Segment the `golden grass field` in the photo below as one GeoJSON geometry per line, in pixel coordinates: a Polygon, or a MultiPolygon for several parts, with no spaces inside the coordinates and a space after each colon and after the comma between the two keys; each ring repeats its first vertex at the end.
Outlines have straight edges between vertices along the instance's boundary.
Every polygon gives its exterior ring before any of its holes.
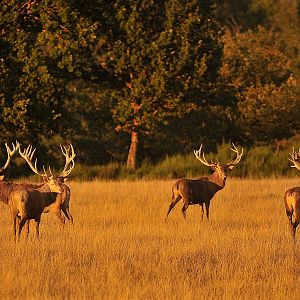
{"type": "Polygon", "coordinates": [[[74,226],[61,227],[55,216],[50,214],[42,216],[40,241],[35,240],[34,221],[28,242],[23,239],[16,245],[13,241],[12,225],[7,205],[0,203],[0,299],[300,299],[300,228],[297,234],[299,241],[296,245],[292,242],[284,209],[283,198],[285,190],[300,183],[297,179],[244,180],[228,178],[225,188],[216,195],[211,204],[211,220],[200,222],[200,206],[189,206],[186,223],[181,214],[181,202],[176,206],[165,223],[163,221],[170,202],[172,181],[71,182],[71,211],[75,220],[74,226]]]}

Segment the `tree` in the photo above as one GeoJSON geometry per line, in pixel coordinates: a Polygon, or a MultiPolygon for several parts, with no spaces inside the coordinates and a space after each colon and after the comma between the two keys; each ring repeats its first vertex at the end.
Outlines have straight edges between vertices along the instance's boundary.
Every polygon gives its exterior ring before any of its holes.
{"type": "Polygon", "coordinates": [[[21,1],[14,0],[10,1],[2,1],[0,5],[0,76],[1,80],[0,91],[0,99],[1,105],[0,112],[3,122],[1,122],[1,136],[14,138],[18,136],[27,136],[30,141],[43,137],[48,138],[56,134],[67,136],[70,131],[67,127],[69,117],[64,103],[67,93],[67,83],[72,80],[89,72],[90,66],[86,59],[89,54],[89,47],[95,38],[94,32],[96,28],[95,24],[80,16],[78,11],[72,9],[66,1],[59,0],[49,1],[21,1]]]}
{"type": "Polygon", "coordinates": [[[292,76],[290,61],[285,52],[285,44],[276,33],[269,31],[262,27],[258,27],[258,31],[248,31],[244,33],[238,33],[233,36],[228,31],[224,38],[224,58],[222,70],[222,74],[228,85],[232,86],[232,95],[237,98],[237,102],[238,116],[236,121],[241,129],[245,139],[250,142],[275,140],[291,136],[299,129],[299,117],[300,102],[297,92],[296,79],[292,76]]]}
{"type": "Polygon", "coordinates": [[[107,35],[98,42],[98,59],[100,66],[110,74],[114,81],[111,85],[115,87],[112,93],[114,101],[113,115],[116,123],[116,131],[129,133],[131,138],[127,164],[127,168],[136,169],[136,160],[140,136],[155,134],[161,124],[165,124],[170,117],[178,118],[202,105],[215,101],[216,85],[222,53],[222,46],[219,42],[221,31],[215,23],[213,6],[211,1],[183,1],[169,0],[164,2],[156,1],[134,0],[136,1],[114,1],[111,22],[108,26],[107,35]]]}

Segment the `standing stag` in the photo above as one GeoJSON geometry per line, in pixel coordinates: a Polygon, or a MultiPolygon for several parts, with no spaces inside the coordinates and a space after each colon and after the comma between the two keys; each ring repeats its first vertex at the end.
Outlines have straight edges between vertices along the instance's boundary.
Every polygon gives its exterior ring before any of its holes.
{"type": "MultiPolygon", "coordinates": [[[[62,153],[65,157],[66,162],[65,163],[64,171],[57,177],[58,181],[60,182],[63,189],[62,193],[56,194],[58,193],[48,194],[53,198],[50,205],[45,207],[43,213],[53,212],[58,218],[60,222],[64,225],[65,223],[65,218],[73,224],[73,217],[70,212],[69,206],[70,202],[70,194],[71,196],[70,188],[64,183],[67,179],[67,177],[73,169],[75,165],[74,159],[76,155],[73,147],[71,143],[69,147],[64,146],[60,145],[62,153]]],[[[22,152],[20,148],[19,151],[20,155],[26,160],[33,172],[35,172],[36,167],[33,168],[31,161],[34,153],[36,149],[35,148],[32,152],[32,148],[33,147],[29,146],[22,152]]]]}
{"type": "Polygon", "coordinates": [[[10,194],[9,199],[9,205],[13,219],[14,235],[15,241],[18,233],[18,240],[20,239],[20,235],[25,224],[27,223],[26,230],[26,238],[28,237],[29,231],[29,220],[34,219],[36,223],[36,236],[39,237],[39,228],[41,216],[45,209],[49,211],[53,211],[59,218],[63,218],[61,214],[62,204],[61,200],[64,198],[57,197],[64,193],[63,183],[66,178],[71,172],[75,165],[74,161],[75,155],[72,145],[70,151],[65,148],[62,148],[63,154],[65,155],[66,161],[64,168],[60,175],[58,177],[54,177],[49,167],[49,175],[44,168],[42,172],[38,171],[37,166],[37,158],[33,165],[32,160],[35,151],[30,145],[23,152],[19,150],[20,155],[23,157],[34,173],[42,177],[44,182],[42,186],[36,189],[21,187],[10,194]]]}
{"type": "Polygon", "coordinates": [[[166,219],[171,211],[178,201],[182,199],[184,204],[182,208],[182,213],[185,219],[186,217],[186,211],[189,205],[199,204],[201,208],[201,216],[203,220],[204,209],[203,211],[203,203],[205,206],[207,219],[209,219],[209,213],[210,201],[218,191],[224,188],[228,171],[233,169],[236,164],[240,161],[243,154],[243,147],[240,153],[233,143],[233,148],[229,149],[236,153],[236,157],[233,161],[228,163],[225,165],[220,164],[218,161],[214,163],[208,163],[202,151],[202,143],[198,151],[194,150],[194,154],[197,159],[203,164],[211,168],[214,172],[210,176],[206,177],[201,177],[197,179],[180,179],[176,181],[172,188],[172,201],[169,207],[167,214],[166,219]]]}
{"type": "MultiPolygon", "coordinates": [[[[300,222],[300,187],[293,187],[285,192],[284,201],[287,216],[289,220],[290,226],[291,231],[294,242],[296,242],[296,229],[300,222]]],[[[300,170],[300,163],[299,159],[300,155],[300,149],[299,149],[297,154],[294,149],[294,147],[292,153],[289,154],[290,157],[288,159],[294,164],[290,167],[298,168],[296,169],[300,170]]]]}
{"type": "MultiPolygon", "coordinates": [[[[7,181],[4,180],[4,176],[2,175],[0,175],[0,201],[6,204],[8,204],[9,196],[12,191],[16,188],[18,187],[18,185],[14,183],[7,181]]],[[[0,168],[0,174],[7,168],[10,162],[12,156],[18,151],[20,145],[17,141],[15,146],[12,142],[12,149],[9,148],[7,144],[5,144],[6,149],[7,153],[7,158],[6,162],[3,167],[0,168]]]]}

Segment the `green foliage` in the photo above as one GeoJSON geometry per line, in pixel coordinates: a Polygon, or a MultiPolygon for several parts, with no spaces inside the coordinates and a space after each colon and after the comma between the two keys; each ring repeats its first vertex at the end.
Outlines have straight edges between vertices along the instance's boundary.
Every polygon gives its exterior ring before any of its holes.
{"type": "Polygon", "coordinates": [[[54,133],[61,132],[64,137],[66,131],[61,130],[66,126],[68,117],[63,102],[67,94],[66,85],[69,80],[82,74],[89,67],[85,60],[89,47],[95,38],[95,25],[89,23],[67,5],[65,1],[58,0],[37,2],[33,1],[13,1],[2,1],[0,5],[0,25],[1,29],[0,42],[0,74],[1,82],[0,86],[1,118],[4,122],[1,125],[1,136],[7,138],[8,135],[16,136],[26,136],[30,139],[36,139],[39,135],[49,137],[54,133]]]}
{"type": "MultiPolygon", "coordinates": [[[[25,145],[30,142],[37,147],[39,162],[59,168],[64,162],[57,144],[72,141],[75,147],[78,161],[84,170],[85,165],[114,163],[107,172],[95,167],[103,177],[116,178],[154,177],[168,178],[185,175],[192,176],[207,171],[195,166],[192,153],[182,159],[179,153],[188,153],[202,142],[206,145],[208,151],[216,151],[215,147],[224,141],[224,159],[228,160],[228,141],[233,140],[249,146],[248,159],[262,163],[263,159],[250,146],[258,143],[262,146],[277,143],[299,132],[300,127],[299,68],[299,18],[297,0],[252,1],[214,1],[148,1],[140,0],[124,1],[92,0],[64,1],[60,0],[26,1],[0,1],[0,144],[18,139],[25,145]],[[134,174],[123,166],[130,144],[129,132],[138,130],[140,166],[134,174]]],[[[242,161],[232,174],[242,176],[255,176],[255,167],[251,168],[242,161]]],[[[24,165],[13,161],[11,174],[17,175],[24,165]]],[[[276,164],[276,156],[267,156],[267,166],[276,164]]],[[[285,171],[283,154],[281,165],[285,171]]],[[[223,146],[219,146],[219,153],[223,152],[223,146]]],[[[90,171],[89,179],[96,172],[90,171]]],[[[4,151],[0,155],[4,159],[4,151]]]]}
{"type": "Polygon", "coordinates": [[[238,127],[242,129],[242,133],[245,139],[250,142],[259,141],[268,141],[291,136],[299,130],[299,112],[300,106],[299,93],[297,89],[296,81],[291,72],[289,60],[285,53],[284,42],[274,32],[266,30],[265,28],[259,27],[257,32],[251,31],[243,33],[239,33],[233,36],[228,32],[224,39],[225,46],[224,51],[224,60],[221,72],[225,81],[232,87],[232,92],[237,101],[237,119],[238,127]]]}
{"type": "Polygon", "coordinates": [[[220,31],[213,19],[213,12],[211,4],[202,5],[197,1],[179,1],[170,0],[163,3],[159,1],[115,1],[113,16],[115,22],[108,32],[114,32],[114,35],[108,35],[102,44],[99,61],[104,62],[101,66],[114,75],[114,80],[118,79],[118,83],[113,94],[115,101],[113,112],[117,126],[117,130],[131,132],[132,128],[151,133],[170,116],[178,116],[192,108],[188,103],[199,102],[204,103],[214,91],[214,84],[216,80],[222,52],[222,47],[219,42],[220,31]],[[184,109],[180,108],[180,104],[184,104],[184,109]]]}

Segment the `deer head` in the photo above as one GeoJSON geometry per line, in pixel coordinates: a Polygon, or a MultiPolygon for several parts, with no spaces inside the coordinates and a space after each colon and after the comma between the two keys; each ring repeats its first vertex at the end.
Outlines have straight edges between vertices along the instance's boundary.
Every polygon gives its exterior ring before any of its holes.
{"type": "Polygon", "coordinates": [[[211,176],[218,178],[224,186],[226,180],[227,174],[227,172],[233,169],[236,164],[240,161],[243,154],[243,147],[240,153],[233,143],[232,144],[233,148],[230,148],[230,150],[236,153],[236,158],[232,161],[226,164],[222,164],[217,160],[214,162],[209,163],[206,159],[203,151],[202,150],[203,145],[200,146],[199,150],[194,150],[194,154],[197,159],[203,164],[211,168],[214,172],[211,176]]]}
{"type": "Polygon", "coordinates": [[[37,164],[37,157],[33,165],[32,159],[35,152],[36,148],[33,149],[31,145],[22,151],[19,148],[19,153],[24,159],[34,173],[42,177],[43,181],[48,185],[51,192],[62,193],[63,191],[62,184],[66,179],[66,177],[70,174],[73,169],[75,165],[74,159],[76,155],[74,151],[73,145],[72,147],[71,143],[69,147],[63,146],[61,144],[61,150],[66,159],[65,165],[62,172],[58,176],[54,177],[52,173],[50,166],[47,173],[43,165],[43,171],[38,171],[37,164]]]}
{"type": "MultiPolygon", "coordinates": [[[[12,156],[16,153],[20,146],[19,142],[17,141],[16,140],[16,144],[15,146],[12,142],[12,150],[8,147],[7,142],[5,145],[7,153],[7,158],[6,162],[3,167],[0,168],[0,173],[2,173],[8,166],[10,162],[12,156]]],[[[5,178],[4,177],[2,174],[0,177],[0,181],[1,181],[5,178]]]]}

